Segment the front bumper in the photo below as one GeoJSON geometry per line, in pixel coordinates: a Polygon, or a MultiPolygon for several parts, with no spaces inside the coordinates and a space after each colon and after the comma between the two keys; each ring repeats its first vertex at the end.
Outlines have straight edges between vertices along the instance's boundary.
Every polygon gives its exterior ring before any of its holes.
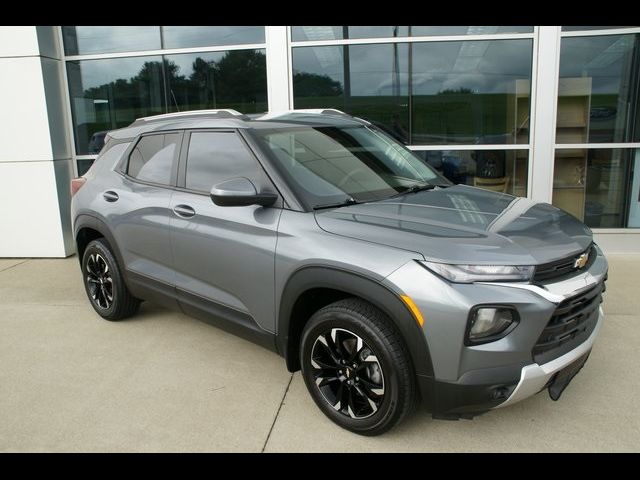
{"type": "Polygon", "coordinates": [[[564,302],[603,282],[606,278],[608,266],[603,254],[598,251],[598,257],[590,269],[569,278],[539,285],[520,283],[451,284],[428,273],[420,265],[406,265],[386,278],[395,287],[411,297],[421,311],[424,318],[423,331],[433,366],[433,376],[418,375],[418,382],[425,407],[438,418],[470,417],[499,407],[511,405],[544,389],[557,373],[590,351],[603,321],[602,307],[598,306],[589,328],[580,336],[539,356],[533,355],[537,343],[552,317],[564,302]],[[501,339],[485,344],[469,346],[464,345],[465,329],[469,310],[475,305],[488,303],[505,304],[517,309],[521,320],[513,331],[501,339]]]}
{"type": "Polygon", "coordinates": [[[507,406],[529,397],[541,391],[548,384],[555,374],[587,354],[592,348],[603,322],[604,318],[602,307],[599,307],[599,317],[595,328],[587,340],[574,349],[559,357],[542,365],[535,363],[522,368],[519,382],[507,400],[494,407],[499,408],[507,406]]]}

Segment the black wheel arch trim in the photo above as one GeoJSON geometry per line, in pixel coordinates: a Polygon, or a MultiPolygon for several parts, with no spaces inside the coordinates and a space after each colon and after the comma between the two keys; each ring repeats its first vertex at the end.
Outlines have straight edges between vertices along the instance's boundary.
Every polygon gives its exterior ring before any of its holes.
{"type": "MultiPolygon", "coordinates": [[[[123,266],[122,271],[126,283],[127,280],[124,265],[123,258],[113,235],[111,231],[104,221],[90,214],[83,213],[77,216],[74,222],[74,242],[77,244],[78,235],[83,228],[89,228],[98,232],[107,240],[111,249],[117,260],[119,265],[123,266]]],[[[78,254],[80,264],[82,264],[82,259],[79,251],[78,254]]]]}
{"type": "Polygon", "coordinates": [[[351,296],[355,296],[369,302],[387,314],[398,329],[409,351],[414,369],[414,373],[426,377],[433,378],[433,367],[425,336],[407,306],[403,303],[398,294],[377,280],[355,272],[334,267],[322,266],[305,266],[295,271],[286,282],[280,301],[277,322],[277,345],[279,353],[284,356],[289,371],[299,370],[299,360],[294,352],[298,352],[299,345],[295,345],[295,339],[290,337],[291,318],[296,301],[307,291],[317,288],[324,288],[342,291],[351,296]]]}

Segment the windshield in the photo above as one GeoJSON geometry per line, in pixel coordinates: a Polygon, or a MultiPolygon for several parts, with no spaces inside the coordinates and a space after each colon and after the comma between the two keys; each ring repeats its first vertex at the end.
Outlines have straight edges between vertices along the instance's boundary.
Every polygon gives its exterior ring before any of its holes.
{"type": "Polygon", "coordinates": [[[272,153],[280,167],[293,182],[293,186],[304,198],[309,207],[345,202],[350,200],[359,202],[380,200],[404,192],[417,185],[433,184],[446,185],[451,184],[424,163],[410,151],[393,139],[377,129],[364,125],[346,126],[324,126],[313,127],[309,126],[262,130],[258,129],[254,131],[265,147],[272,153]]]}

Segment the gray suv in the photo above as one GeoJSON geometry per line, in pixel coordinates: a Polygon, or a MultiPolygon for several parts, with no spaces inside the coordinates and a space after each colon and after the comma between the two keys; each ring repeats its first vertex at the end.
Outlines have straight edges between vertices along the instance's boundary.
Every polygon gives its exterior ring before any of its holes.
{"type": "Polygon", "coordinates": [[[362,435],[376,435],[390,429],[419,403],[438,419],[468,418],[521,400],[546,389],[555,401],[586,360],[603,321],[602,302],[608,265],[589,228],[572,216],[548,204],[462,185],[453,185],[397,141],[367,121],[333,110],[304,110],[246,116],[230,109],[176,113],[139,119],[126,128],[109,132],[98,158],[86,175],[72,180],[72,217],[84,284],[91,304],[105,320],[121,320],[134,314],[143,300],[160,303],[241,335],[282,355],[290,372],[300,370],[310,394],[323,413],[340,426],[362,435]]]}

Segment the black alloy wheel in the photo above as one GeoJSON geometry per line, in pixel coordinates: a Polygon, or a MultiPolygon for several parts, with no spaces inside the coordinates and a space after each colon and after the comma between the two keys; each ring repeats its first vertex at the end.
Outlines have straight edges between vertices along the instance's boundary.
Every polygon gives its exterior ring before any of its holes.
{"type": "Polygon", "coordinates": [[[86,264],[86,280],[90,296],[95,302],[99,308],[108,309],[113,303],[113,280],[109,271],[109,267],[105,259],[98,253],[93,253],[89,255],[86,264]]]}
{"type": "Polygon", "coordinates": [[[378,411],[384,398],[384,375],[377,357],[369,345],[359,336],[353,332],[340,328],[334,328],[319,335],[313,345],[311,357],[311,364],[316,385],[326,400],[334,409],[342,414],[354,419],[360,419],[369,417],[378,411]]]}
{"type": "Polygon", "coordinates": [[[117,261],[107,241],[103,237],[90,242],[83,253],[82,270],[84,283],[87,295],[94,309],[99,315],[108,320],[120,320],[131,316],[138,310],[140,303],[128,290],[117,261]]]}
{"type": "Polygon", "coordinates": [[[340,426],[358,434],[371,436],[381,434],[403,420],[415,405],[416,393],[415,376],[409,353],[404,341],[393,321],[382,311],[371,304],[359,298],[347,298],[323,307],[313,314],[303,329],[300,348],[300,361],[303,379],[310,394],[316,404],[327,417],[340,426]]]}

